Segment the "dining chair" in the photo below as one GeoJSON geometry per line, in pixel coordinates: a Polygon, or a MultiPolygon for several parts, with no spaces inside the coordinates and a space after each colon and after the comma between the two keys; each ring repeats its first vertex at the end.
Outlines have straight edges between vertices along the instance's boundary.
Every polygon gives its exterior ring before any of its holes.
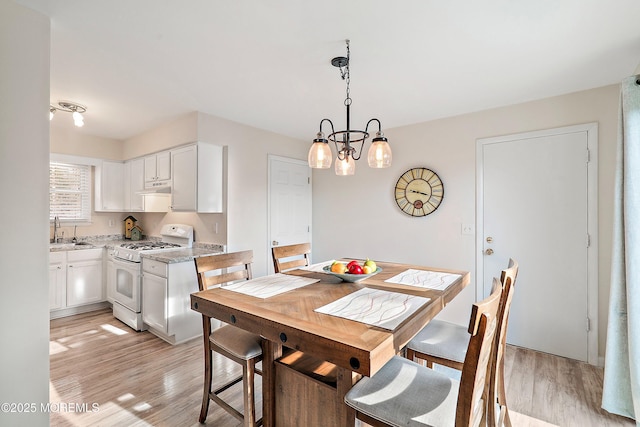
{"type": "Polygon", "coordinates": [[[302,243],[298,244],[295,244],[283,246],[278,246],[272,247],[272,254],[275,274],[296,268],[310,265],[309,264],[309,255],[311,252],[311,248],[310,243],[302,243]]]}
{"type": "MultiPolygon", "coordinates": [[[[258,335],[243,330],[228,324],[212,329],[211,318],[203,314],[203,331],[205,358],[205,367],[204,390],[201,410],[199,418],[200,423],[204,423],[208,412],[209,402],[212,400],[236,418],[243,422],[243,426],[256,426],[262,424],[262,419],[256,420],[255,407],[254,376],[260,373],[256,368],[256,363],[262,360],[262,338],[258,335]],[[213,352],[220,354],[241,365],[243,374],[212,390],[212,385],[214,369],[213,362],[213,352]],[[233,407],[218,395],[241,381],[243,385],[243,414],[233,407]]],[[[251,265],[253,261],[253,250],[220,254],[194,258],[200,291],[227,284],[252,279],[251,265]]]]}
{"type": "MultiPolygon", "coordinates": [[[[465,354],[469,340],[469,335],[464,327],[453,323],[436,320],[432,320],[406,345],[406,357],[410,360],[425,361],[427,366],[431,368],[436,364],[459,370],[463,369],[465,354]]],[[[502,270],[499,286],[503,289],[510,288],[510,292],[504,292],[501,299],[498,329],[498,337],[494,344],[494,354],[495,363],[491,369],[490,380],[489,401],[498,403],[499,415],[496,419],[495,408],[492,404],[488,409],[489,420],[495,420],[491,425],[511,427],[511,422],[506,401],[506,394],[504,380],[504,355],[506,347],[506,334],[511,303],[518,270],[518,263],[510,258],[507,270],[502,270]]]]}
{"type": "Polygon", "coordinates": [[[473,304],[468,331],[470,335],[460,382],[442,373],[400,356],[395,356],[371,377],[365,377],[355,384],[345,397],[345,403],[355,410],[357,419],[373,426],[419,426],[442,427],[446,426],[467,427],[485,425],[488,389],[488,381],[494,337],[497,331],[497,320],[502,292],[498,279],[493,279],[497,284],[495,291],[483,301],[473,304]]]}

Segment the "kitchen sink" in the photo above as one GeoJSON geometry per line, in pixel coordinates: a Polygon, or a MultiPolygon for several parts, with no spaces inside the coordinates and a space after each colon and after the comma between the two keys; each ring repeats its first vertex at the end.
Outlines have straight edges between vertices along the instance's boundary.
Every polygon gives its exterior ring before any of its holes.
{"type": "Polygon", "coordinates": [[[91,243],[87,242],[79,242],[75,243],[71,242],[72,243],[50,243],[50,249],[62,249],[60,250],[68,249],[72,249],[76,247],[77,246],[83,246],[89,248],[93,246],[91,243]]]}
{"type": "Polygon", "coordinates": [[[73,243],[50,243],[50,248],[61,249],[68,248],[72,248],[77,244],[73,243]]]}

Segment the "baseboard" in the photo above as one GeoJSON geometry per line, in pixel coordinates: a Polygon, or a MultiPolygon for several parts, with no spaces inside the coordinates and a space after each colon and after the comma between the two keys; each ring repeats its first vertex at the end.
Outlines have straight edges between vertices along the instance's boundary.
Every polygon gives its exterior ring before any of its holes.
{"type": "Polygon", "coordinates": [[[105,300],[104,302],[94,303],[80,306],[57,310],[50,311],[50,320],[74,315],[98,310],[105,308],[110,308],[111,304],[105,300]]]}

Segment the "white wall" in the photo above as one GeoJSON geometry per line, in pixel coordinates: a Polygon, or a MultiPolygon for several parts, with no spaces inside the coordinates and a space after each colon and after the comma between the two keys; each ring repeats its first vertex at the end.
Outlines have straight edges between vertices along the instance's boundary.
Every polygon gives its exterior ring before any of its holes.
{"type": "Polygon", "coordinates": [[[314,260],[346,256],[422,264],[470,271],[472,282],[455,301],[442,312],[441,317],[464,325],[468,320],[469,308],[475,297],[475,236],[461,235],[461,223],[475,223],[475,139],[591,122],[599,122],[599,355],[604,356],[609,289],[612,218],[612,192],[615,158],[619,85],[605,87],[527,103],[397,128],[384,130],[393,149],[393,165],[388,169],[369,169],[364,159],[357,163],[355,177],[336,177],[332,170],[313,170],[313,240],[314,260]],[[393,197],[393,188],[399,176],[405,171],[415,166],[424,166],[435,170],[444,182],[445,190],[444,200],[436,212],[424,218],[413,218],[399,211],[393,197]]]}
{"type": "Polygon", "coordinates": [[[0,410],[0,426],[48,426],[49,414],[40,411],[40,404],[49,401],[49,362],[48,255],[48,243],[45,237],[48,225],[48,192],[49,124],[48,118],[49,86],[50,24],[47,17],[9,1],[1,1],[0,6],[0,99],[0,188],[3,204],[0,213],[2,228],[0,267],[0,334],[2,345],[0,352],[0,403],[34,403],[37,411],[28,413],[8,413],[0,410]]]}
{"type": "Polygon", "coordinates": [[[51,153],[88,157],[112,160],[123,160],[124,141],[90,135],[83,133],[81,129],[73,125],[71,114],[63,112],[58,112],[50,122],[50,149],[51,153]]]}

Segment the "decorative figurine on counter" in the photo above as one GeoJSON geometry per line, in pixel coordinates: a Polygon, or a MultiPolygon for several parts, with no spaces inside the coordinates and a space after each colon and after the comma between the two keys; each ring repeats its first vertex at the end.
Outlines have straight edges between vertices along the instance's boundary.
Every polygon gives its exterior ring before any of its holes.
{"type": "Polygon", "coordinates": [[[133,241],[137,241],[141,239],[142,237],[142,231],[143,231],[141,227],[137,225],[136,225],[131,229],[130,234],[132,242],[133,241]]]}
{"type": "Polygon", "coordinates": [[[136,219],[132,216],[130,215],[124,219],[125,227],[125,239],[131,239],[131,231],[135,225],[136,219]]]}

